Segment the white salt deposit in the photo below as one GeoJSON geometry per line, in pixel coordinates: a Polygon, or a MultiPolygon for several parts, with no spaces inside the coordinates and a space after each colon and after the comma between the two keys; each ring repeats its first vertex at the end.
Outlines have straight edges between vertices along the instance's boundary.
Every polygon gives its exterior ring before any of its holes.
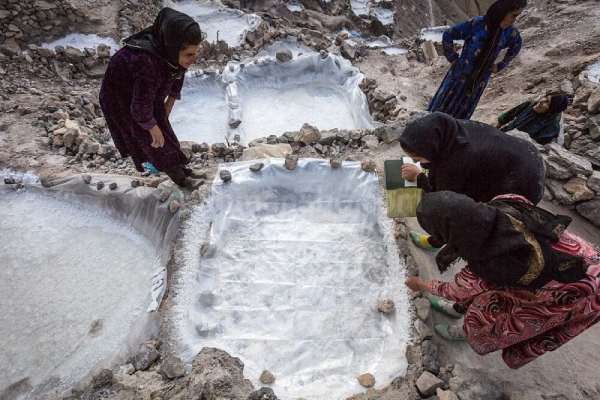
{"type": "Polygon", "coordinates": [[[58,46],[64,46],[62,47],[70,46],[83,51],[86,48],[96,49],[98,45],[103,44],[111,47],[111,54],[114,54],[120,47],[114,39],[110,37],[102,37],[95,34],[91,34],[71,33],[60,39],[47,43],[43,43],[41,46],[45,48],[52,49],[58,46]]]}
{"type": "Polygon", "coordinates": [[[368,16],[371,8],[370,1],[371,0],[351,0],[350,3],[352,11],[355,15],[359,16],[364,15],[364,16],[368,16]]]}
{"type": "Polygon", "coordinates": [[[189,0],[179,1],[165,0],[164,5],[175,9],[192,17],[199,23],[201,28],[207,35],[207,40],[214,43],[217,39],[226,41],[230,46],[237,47],[244,43],[246,33],[257,28],[261,21],[260,17],[254,14],[246,14],[242,11],[225,7],[221,2],[212,0],[189,0]]]}
{"type": "Polygon", "coordinates": [[[11,178],[18,182],[26,184],[33,184],[39,182],[39,177],[32,172],[25,172],[15,171],[10,169],[4,168],[6,169],[0,169],[0,181],[2,181],[6,178],[11,178]]]}
{"type": "Polygon", "coordinates": [[[394,11],[390,9],[382,7],[376,7],[372,10],[372,14],[384,25],[390,25],[394,23],[394,11]]]}
{"type": "Polygon", "coordinates": [[[408,50],[404,48],[392,46],[393,47],[389,47],[382,49],[383,52],[388,55],[403,55],[408,53],[408,50]]]}
{"type": "Polygon", "coordinates": [[[292,12],[300,12],[304,10],[304,7],[301,2],[297,1],[290,1],[285,3],[288,9],[292,12]]]}
{"type": "Polygon", "coordinates": [[[182,100],[177,102],[170,117],[171,122],[179,139],[210,143],[224,142],[228,134],[227,125],[229,108],[226,103],[224,83],[216,75],[205,75],[203,76],[186,76],[185,84],[182,90],[182,100]]]}
{"type": "Polygon", "coordinates": [[[183,357],[188,361],[204,346],[218,347],[241,359],[245,365],[245,375],[259,388],[258,378],[262,370],[269,369],[277,377],[273,388],[281,399],[340,400],[361,390],[355,377],[368,371],[376,377],[378,387],[383,387],[406,370],[405,347],[409,338],[408,294],[404,284],[404,265],[400,263],[389,220],[385,218],[376,175],[363,172],[357,162],[347,162],[342,169],[332,170],[327,160],[300,160],[297,170],[289,171],[283,167],[283,160],[271,158],[260,173],[249,172],[248,167],[252,162],[226,164],[234,179],[225,185],[217,177],[209,203],[195,209],[185,231],[185,256],[172,286],[173,304],[170,322],[183,357]],[[376,312],[377,300],[390,297],[396,304],[396,313],[389,317],[376,312]]]}
{"type": "Polygon", "coordinates": [[[449,26],[439,26],[435,27],[430,27],[421,29],[420,36],[422,40],[430,41],[438,43],[442,43],[442,37],[444,32],[450,28],[449,26]]]}
{"type": "Polygon", "coordinates": [[[68,200],[28,192],[0,192],[0,252],[2,260],[0,271],[0,365],[0,394],[9,385],[26,378],[35,391],[31,398],[42,399],[41,393],[53,389],[62,389],[84,377],[98,364],[106,362],[123,350],[132,328],[142,323],[150,300],[152,273],[157,267],[156,252],[149,242],[125,225],[113,219],[100,210],[88,207],[75,200],[68,200]]]}
{"type": "Polygon", "coordinates": [[[597,62],[589,66],[585,71],[587,78],[592,82],[596,83],[600,83],[600,61],[597,62]]]}

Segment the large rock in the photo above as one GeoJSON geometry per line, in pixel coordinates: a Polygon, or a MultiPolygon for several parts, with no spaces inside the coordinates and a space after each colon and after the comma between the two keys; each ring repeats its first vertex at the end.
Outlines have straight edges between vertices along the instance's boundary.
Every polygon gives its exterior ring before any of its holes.
{"type": "Polygon", "coordinates": [[[600,199],[594,200],[578,204],[576,207],[577,212],[597,226],[600,226],[600,199]]]}
{"type": "Polygon", "coordinates": [[[357,377],[357,379],[360,385],[366,388],[372,388],[375,384],[375,378],[372,374],[368,373],[366,373],[357,377]]]}
{"type": "Polygon", "coordinates": [[[423,340],[421,348],[422,354],[421,354],[423,366],[424,369],[434,374],[439,374],[440,370],[439,353],[437,345],[431,340],[423,340]]]}
{"type": "Polygon", "coordinates": [[[171,356],[164,359],[160,367],[159,372],[163,378],[168,379],[174,379],[185,376],[185,369],[183,361],[179,357],[171,356]]]}
{"type": "Polygon", "coordinates": [[[596,171],[593,171],[593,174],[588,178],[587,182],[587,186],[591,189],[598,194],[600,194],[600,172],[596,171]]]}
{"type": "Polygon", "coordinates": [[[353,60],[357,57],[358,51],[358,45],[354,42],[350,40],[347,40],[343,42],[343,43],[340,50],[343,57],[349,59],[349,60],[353,60]]]}
{"type": "Polygon", "coordinates": [[[68,61],[72,63],[77,63],[81,62],[85,58],[85,54],[80,50],[74,47],[68,46],[67,46],[64,51],[64,55],[67,61],[68,61]]]}
{"type": "Polygon", "coordinates": [[[568,179],[574,175],[569,168],[552,161],[545,159],[546,171],[546,177],[553,179],[564,180],[568,179]]]}
{"type": "Polygon", "coordinates": [[[378,147],[379,146],[379,142],[378,138],[374,135],[366,135],[361,138],[361,140],[362,144],[369,149],[374,149],[378,147]]]}
{"type": "Polygon", "coordinates": [[[417,299],[416,299],[414,303],[415,303],[415,307],[418,318],[422,320],[422,321],[426,321],[430,315],[431,305],[428,299],[421,297],[417,299]]]}
{"type": "Polygon", "coordinates": [[[292,50],[287,49],[283,50],[276,52],[276,58],[278,62],[284,63],[292,60],[293,56],[293,55],[291,51],[292,50]]]}
{"type": "Polygon", "coordinates": [[[425,398],[431,396],[435,394],[437,389],[443,387],[444,383],[443,381],[431,373],[426,371],[421,374],[421,375],[416,382],[416,386],[420,394],[425,398]]]}
{"type": "Polygon", "coordinates": [[[243,373],[244,365],[239,358],[234,358],[224,351],[216,348],[203,348],[200,353],[196,356],[192,364],[192,369],[188,386],[191,392],[191,398],[199,399],[222,400],[247,400],[254,388],[251,382],[243,377],[243,373]]]}
{"type": "Polygon", "coordinates": [[[319,141],[321,137],[319,130],[315,127],[309,124],[305,123],[301,128],[296,138],[296,141],[300,142],[306,145],[308,145],[319,141]]]}
{"type": "Polygon", "coordinates": [[[275,394],[272,389],[265,387],[253,392],[249,395],[248,400],[278,400],[277,396],[275,394]]]}
{"type": "Polygon", "coordinates": [[[248,148],[244,150],[242,156],[240,160],[244,161],[267,158],[284,158],[293,151],[290,145],[286,143],[281,143],[279,144],[259,144],[253,147],[248,148]]]}
{"type": "Polygon", "coordinates": [[[588,99],[587,106],[588,112],[592,114],[596,114],[600,113],[600,89],[596,89],[596,90],[592,92],[592,93],[588,99]]]}
{"type": "Polygon", "coordinates": [[[587,125],[589,132],[590,137],[595,141],[596,141],[600,140],[600,115],[590,117],[587,122],[587,125]]]}
{"type": "Polygon", "coordinates": [[[571,196],[563,187],[563,183],[558,181],[550,180],[546,180],[546,187],[558,203],[564,205],[570,205],[575,204],[571,196]]]}
{"type": "Polygon", "coordinates": [[[572,178],[566,183],[563,186],[566,192],[570,194],[573,202],[576,203],[593,199],[596,194],[586,185],[587,179],[579,177],[572,178]]]}
{"type": "Polygon", "coordinates": [[[592,165],[588,160],[580,156],[574,154],[565,149],[557,143],[552,143],[545,146],[548,151],[548,160],[556,163],[570,170],[574,174],[581,174],[589,177],[592,173],[592,165]]]}
{"type": "Polygon", "coordinates": [[[133,360],[133,364],[136,370],[147,370],[151,366],[157,361],[159,357],[159,353],[157,349],[157,343],[154,341],[149,341],[142,344],[135,355],[133,360]]]}

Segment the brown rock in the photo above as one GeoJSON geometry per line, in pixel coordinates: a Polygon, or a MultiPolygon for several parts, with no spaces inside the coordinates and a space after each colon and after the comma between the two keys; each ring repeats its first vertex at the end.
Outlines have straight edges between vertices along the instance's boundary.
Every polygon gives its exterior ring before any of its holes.
{"type": "Polygon", "coordinates": [[[275,382],[275,378],[273,374],[269,371],[268,370],[264,370],[261,374],[259,379],[261,383],[267,385],[271,385],[275,382]]]}
{"type": "Polygon", "coordinates": [[[566,183],[563,186],[566,192],[570,194],[573,202],[578,202],[590,200],[594,198],[595,196],[594,192],[586,185],[587,180],[585,178],[577,177],[572,178],[566,183]]]}
{"type": "Polygon", "coordinates": [[[341,167],[342,166],[342,162],[341,160],[332,158],[331,160],[330,158],[330,165],[332,169],[337,169],[341,167]]]}
{"type": "Polygon", "coordinates": [[[596,114],[600,113],[600,89],[598,89],[593,92],[592,93],[588,99],[587,106],[588,112],[591,114],[596,114]]]}
{"type": "Polygon", "coordinates": [[[449,390],[447,391],[441,390],[443,389],[438,388],[436,393],[439,400],[459,400],[458,396],[453,392],[449,390]]]}
{"type": "Polygon", "coordinates": [[[298,162],[298,156],[293,154],[287,154],[285,158],[285,162],[284,164],[286,169],[291,170],[289,171],[296,169],[298,162]]]}
{"type": "Polygon", "coordinates": [[[377,306],[378,311],[384,314],[390,314],[394,312],[395,310],[395,305],[392,299],[384,299],[383,300],[379,300],[377,306]]]}
{"type": "Polygon", "coordinates": [[[376,170],[376,165],[374,161],[370,160],[365,160],[361,161],[361,167],[363,171],[368,172],[375,172],[376,170]]]}
{"type": "Polygon", "coordinates": [[[375,384],[375,379],[373,375],[369,373],[365,373],[357,377],[357,379],[360,385],[366,388],[372,388],[375,384]]]}
{"type": "Polygon", "coordinates": [[[431,396],[435,394],[437,389],[443,387],[444,383],[443,381],[431,373],[426,371],[421,374],[421,375],[416,382],[416,386],[419,392],[423,397],[427,397],[431,396]]]}

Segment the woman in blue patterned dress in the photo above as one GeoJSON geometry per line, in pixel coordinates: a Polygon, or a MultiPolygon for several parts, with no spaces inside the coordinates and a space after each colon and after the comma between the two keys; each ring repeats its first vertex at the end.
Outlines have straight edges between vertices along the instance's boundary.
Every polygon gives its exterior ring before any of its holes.
{"type": "Polygon", "coordinates": [[[443,45],[445,56],[452,65],[429,106],[428,111],[440,111],[459,119],[470,119],[492,74],[500,71],[507,67],[512,60],[520,52],[522,41],[519,32],[513,25],[517,17],[527,5],[527,0],[498,0],[490,7],[485,16],[479,16],[463,23],[455,25],[443,34],[443,45]],[[460,56],[454,51],[454,40],[464,40],[464,46],[460,56]],[[496,59],[501,51],[508,48],[506,55],[502,61],[496,64],[496,59]]]}

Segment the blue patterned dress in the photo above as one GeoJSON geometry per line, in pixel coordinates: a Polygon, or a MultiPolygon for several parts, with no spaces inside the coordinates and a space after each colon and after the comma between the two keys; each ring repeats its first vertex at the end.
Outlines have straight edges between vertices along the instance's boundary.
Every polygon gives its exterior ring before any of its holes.
{"type": "MultiPolygon", "coordinates": [[[[479,16],[467,21],[456,25],[443,33],[443,45],[445,56],[450,63],[454,63],[446,75],[437,92],[430,104],[428,110],[444,112],[458,119],[470,119],[489,80],[492,73],[491,69],[484,71],[479,81],[474,83],[474,90],[468,90],[467,85],[469,75],[473,73],[474,65],[477,57],[484,47],[488,36],[488,30],[483,16],[479,16]],[[455,51],[453,41],[464,40],[464,46],[460,55],[455,51]]],[[[522,40],[518,30],[514,27],[509,27],[501,32],[493,57],[495,60],[503,49],[508,48],[505,58],[500,62],[496,64],[499,72],[507,67],[512,60],[521,50],[522,40]]]]}

